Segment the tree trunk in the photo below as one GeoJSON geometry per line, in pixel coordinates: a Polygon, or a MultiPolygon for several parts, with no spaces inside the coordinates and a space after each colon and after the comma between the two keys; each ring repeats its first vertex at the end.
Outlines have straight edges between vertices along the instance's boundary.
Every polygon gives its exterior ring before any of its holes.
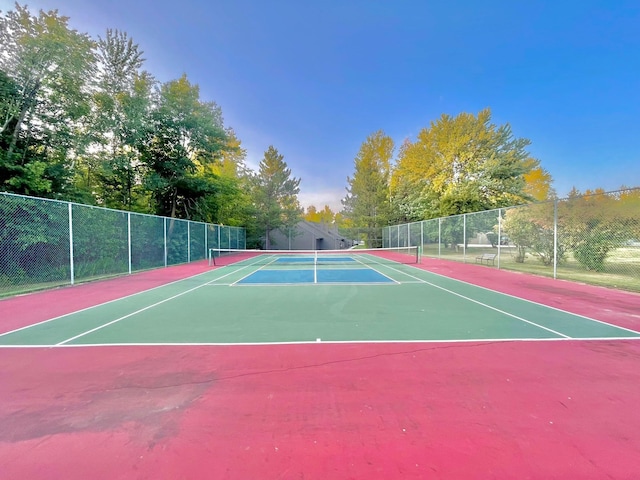
{"type": "Polygon", "coordinates": [[[17,144],[17,141],[20,129],[28,111],[26,104],[22,109],[12,133],[11,140],[7,152],[7,159],[10,160],[17,144]]]}
{"type": "Polygon", "coordinates": [[[22,107],[12,134],[11,141],[7,151],[7,159],[10,160],[17,144],[18,135],[22,125],[30,109],[34,103],[35,97],[39,89],[40,83],[41,82],[37,81],[33,88],[26,97],[24,103],[23,101],[22,107]]]}

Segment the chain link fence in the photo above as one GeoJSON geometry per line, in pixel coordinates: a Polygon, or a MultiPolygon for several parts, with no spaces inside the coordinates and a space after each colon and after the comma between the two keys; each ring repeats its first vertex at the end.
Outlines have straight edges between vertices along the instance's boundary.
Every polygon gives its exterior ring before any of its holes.
{"type": "Polygon", "coordinates": [[[364,246],[368,248],[377,248],[382,246],[383,240],[381,236],[381,229],[378,227],[338,227],[338,234],[353,243],[364,246]]]}
{"type": "Polygon", "coordinates": [[[539,203],[428,220],[383,228],[383,243],[384,247],[409,246],[421,246],[423,255],[535,274],[640,292],[640,188],[580,196],[539,203]]]}
{"type": "Polygon", "coordinates": [[[246,248],[245,228],[224,226],[115,210],[4,193],[0,193],[0,297],[29,291],[74,283],[206,259],[209,248],[246,248]]]}

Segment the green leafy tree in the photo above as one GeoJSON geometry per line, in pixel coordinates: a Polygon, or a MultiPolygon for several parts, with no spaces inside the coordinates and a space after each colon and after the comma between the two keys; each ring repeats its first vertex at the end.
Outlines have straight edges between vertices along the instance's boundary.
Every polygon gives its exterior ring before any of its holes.
{"type": "Polygon", "coordinates": [[[4,47],[0,58],[0,70],[9,76],[15,89],[10,101],[0,108],[4,114],[2,164],[0,182],[5,189],[19,193],[74,198],[73,184],[73,157],[87,145],[80,132],[83,120],[89,112],[88,90],[87,85],[94,72],[93,42],[87,35],[68,28],[68,18],[59,15],[57,11],[39,11],[38,16],[32,16],[27,7],[16,4],[15,9],[0,17],[0,44],[4,47]]]}
{"type": "Polygon", "coordinates": [[[347,195],[343,200],[343,214],[352,221],[352,227],[362,229],[365,233],[366,246],[379,247],[381,240],[380,236],[382,227],[388,225],[391,215],[391,211],[389,199],[389,183],[391,164],[394,148],[394,141],[381,130],[371,135],[367,139],[361,146],[359,152],[354,161],[354,172],[353,177],[348,177],[347,195]]]}
{"type": "Polygon", "coordinates": [[[5,132],[11,132],[14,130],[11,126],[12,121],[15,121],[19,112],[20,104],[20,98],[18,86],[4,71],[0,70],[0,138],[4,138],[5,132]]]}
{"type": "Polygon", "coordinates": [[[202,220],[209,222],[232,226],[240,226],[245,228],[248,248],[256,248],[260,246],[260,240],[263,233],[257,224],[255,206],[252,198],[253,180],[253,172],[245,165],[246,152],[232,128],[228,128],[227,133],[227,148],[221,151],[221,161],[204,165],[203,170],[216,177],[217,187],[214,194],[207,195],[202,203],[202,220]]]}
{"type": "MultiPolygon", "coordinates": [[[[515,262],[520,263],[525,262],[527,251],[535,256],[546,266],[552,265],[554,260],[554,202],[546,202],[509,209],[505,212],[502,229],[516,247],[515,262]]],[[[565,261],[566,249],[561,241],[562,237],[558,237],[557,250],[557,262],[565,261]]]]}
{"type": "Polygon", "coordinates": [[[214,102],[201,102],[198,86],[190,83],[184,74],[180,79],[168,82],[161,86],[157,109],[151,114],[151,126],[140,147],[141,153],[141,160],[146,170],[144,184],[151,194],[155,207],[155,213],[176,218],[201,219],[203,203],[208,195],[214,194],[217,190],[217,176],[204,167],[219,160],[221,152],[226,148],[227,136],[223,126],[221,110],[214,102]]]}
{"type": "Polygon", "coordinates": [[[259,172],[253,177],[253,200],[255,205],[257,226],[264,234],[266,250],[271,247],[270,232],[276,229],[291,231],[301,219],[303,211],[298,200],[300,179],[291,176],[291,171],[284,160],[284,156],[280,154],[276,148],[269,146],[259,166],[259,172]]]}
{"type": "Polygon", "coordinates": [[[108,207],[135,210],[136,204],[143,196],[140,179],[142,175],[139,152],[137,148],[149,121],[154,81],[150,74],[141,71],[144,60],[140,49],[126,33],[109,29],[104,38],[99,38],[97,45],[98,69],[94,96],[94,112],[89,130],[94,142],[92,154],[86,156],[85,180],[89,189],[96,190],[101,203],[108,207]],[[95,176],[96,186],[92,181],[95,176]]]}
{"type": "Polygon", "coordinates": [[[638,233],[638,214],[628,207],[633,205],[638,206],[637,196],[626,192],[605,193],[602,189],[587,191],[584,195],[574,188],[566,201],[559,202],[559,210],[563,231],[568,240],[569,245],[574,257],[585,269],[600,272],[605,271],[606,260],[611,251],[624,245],[638,233]]]}

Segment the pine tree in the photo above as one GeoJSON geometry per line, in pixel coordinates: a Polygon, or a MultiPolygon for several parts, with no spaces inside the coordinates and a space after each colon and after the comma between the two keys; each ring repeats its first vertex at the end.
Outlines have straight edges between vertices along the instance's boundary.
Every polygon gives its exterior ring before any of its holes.
{"type": "Polygon", "coordinates": [[[355,170],[352,178],[348,177],[347,196],[343,199],[344,215],[352,221],[353,227],[361,229],[364,233],[367,246],[374,247],[380,246],[380,233],[382,227],[388,225],[391,215],[389,199],[389,188],[390,166],[394,148],[394,141],[383,132],[379,131],[368,137],[361,147],[359,152],[354,161],[355,170]]]}
{"type": "Polygon", "coordinates": [[[276,229],[292,230],[300,220],[303,212],[297,197],[299,190],[300,179],[291,176],[291,171],[287,166],[283,156],[271,145],[266,152],[259,166],[259,172],[254,178],[254,188],[253,194],[256,210],[257,225],[265,232],[265,248],[269,249],[271,245],[269,237],[270,232],[276,229]]]}

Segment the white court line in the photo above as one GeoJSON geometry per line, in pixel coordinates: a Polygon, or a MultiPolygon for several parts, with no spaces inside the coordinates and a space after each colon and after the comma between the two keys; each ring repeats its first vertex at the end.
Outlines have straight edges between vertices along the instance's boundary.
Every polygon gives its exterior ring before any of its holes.
{"type": "Polygon", "coordinates": [[[160,343],[156,342],[142,343],[137,342],[133,343],[86,344],[26,345],[0,345],[0,349],[9,348],[9,349],[60,348],[133,347],[161,347],[168,346],[172,347],[211,346],[229,347],[242,346],[264,346],[342,344],[342,345],[359,344],[440,344],[445,343],[452,344],[481,343],[550,342],[592,342],[615,341],[640,341],[640,337],[609,337],[565,338],[556,337],[544,338],[528,337],[530,338],[487,338],[465,339],[448,339],[384,340],[323,340],[319,342],[315,340],[271,342],[208,342],[160,343]]]}
{"type": "Polygon", "coordinates": [[[263,287],[285,286],[290,287],[312,287],[317,288],[325,286],[359,286],[363,285],[368,286],[395,286],[396,284],[392,282],[352,282],[348,281],[344,282],[322,282],[316,283],[309,281],[309,282],[263,283],[228,284],[226,285],[240,288],[263,287]]]}

